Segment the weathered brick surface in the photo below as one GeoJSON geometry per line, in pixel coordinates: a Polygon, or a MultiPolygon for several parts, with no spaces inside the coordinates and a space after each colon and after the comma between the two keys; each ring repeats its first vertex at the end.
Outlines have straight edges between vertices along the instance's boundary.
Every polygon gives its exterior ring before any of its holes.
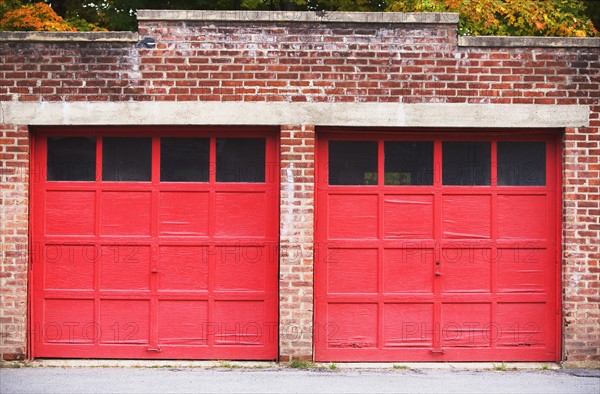
{"type": "Polygon", "coordinates": [[[28,197],[29,161],[29,138],[26,126],[0,125],[0,257],[1,261],[0,270],[0,359],[10,360],[23,358],[26,352],[27,292],[28,257],[28,197]]]}
{"type": "Polygon", "coordinates": [[[280,354],[282,361],[294,359],[312,359],[313,281],[313,261],[314,191],[314,161],[315,131],[313,125],[282,125],[281,130],[281,185],[280,196],[281,200],[280,215],[280,354]]]}
{"type": "MultiPolygon", "coordinates": [[[[600,52],[598,48],[516,48],[458,47],[455,25],[399,25],[326,23],[206,22],[162,22],[142,21],[139,30],[141,36],[157,39],[156,49],[141,49],[125,43],[25,42],[0,42],[0,101],[60,102],[65,101],[264,101],[295,102],[366,102],[512,104],[575,104],[591,106],[589,127],[564,129],[563,162],[563,251],[562,256],[563,314],[563,359],[571,361],[600,361],[600,297],[600,241],[600,130],[600,52]]],[[[314,155],[315,125],[281,125],[281,244],[280,269],[281,359],[312,357],[312,337],[314,190],[314,155]]],[[[26,125],[0,125],[0,168],[2,265],[0,269],[0,351],[6,359],[26,353],[26,314],[29,134],[26,125]]]]}

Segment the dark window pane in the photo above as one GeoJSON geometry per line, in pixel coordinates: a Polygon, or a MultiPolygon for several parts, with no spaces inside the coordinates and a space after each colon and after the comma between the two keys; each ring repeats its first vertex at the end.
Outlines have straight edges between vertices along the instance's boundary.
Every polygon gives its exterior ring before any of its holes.
{"type": "Polygon", "coordinates": [[[385,185],[433,185],[433,142],[392,142],[388,141],[384,143],[385,155],[385,185]]]}
{"type": "Polygon", "coordinates": [[[151,181],[151,138],[107,137],[103,139],[103,148],[102,179],[105,181],[151,181]]]}
{"type": "Polygon", "coordinates": [[[217,138],[216,142],[217,154],[217,169],[216,180],[219,182],[265,182],[265,158],[266,140],[263,138],[217,138]]]}
{"type": "Polygon", "coordinates": [[[490,185],[491,149],[491,144],[488,142],[443,142],[442,149],[442,161],[443,171],[442,180],[444,185],[490,185]]]}
{"type": "Polygon", "coordinates": [[[48,137],[47,144],[47,177],[48,181],[94,181],[96,177],[96,138],[92,137],[48,137]]]}
{"type": "Polygon", "coordinates": [[[329,185],[377,185],[378,179],[378,144],[374,141],[329,141],[329,185]]]}
{"type": "Polygon", "coordinates": [[[498,185],[505,186],[542,186],[546,184],[546,147],[544,142],[498,142],[498,185]]]}
{"type": "Polygon", "coordinates": [[[164,182],[208,182],[209,154],[210,140],[207,138],[161,138],[160,158],[161,164],[160,180],[164,182]]]}

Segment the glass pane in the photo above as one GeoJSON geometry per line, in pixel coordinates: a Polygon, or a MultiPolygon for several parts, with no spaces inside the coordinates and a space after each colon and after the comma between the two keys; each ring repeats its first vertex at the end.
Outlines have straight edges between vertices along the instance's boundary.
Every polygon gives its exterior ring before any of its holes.
{"type": "Polygon", "coordinates": [[[433,142],[394,142],[388,141],[384,143],[385,155],[385,185],[433,185],[433,142]]]}
{"type": "Polygon", "coordinates": [[[216,180],[219,182],[265,182],[265,160],[266,140],[263,138],[217,138],[216,142],[217,154],[217,169],[216,180]]]}
{"type": "Polygon", "coordinates": [[[498,185],[505,186],[544,186],[546,183],[546,149],[545,142],[498,142],[498,185]]]}
{"type": "Polygon", "coordinates": [[[105,181],[151,181],[151,146],[152,142],[151,138],[107,137],[103,139],[103,152],[102,179],[105,181]]]}
{"type": "Polygon", "coordinates": [[[329,141],[329,185],[377,185],[378,179],[378,167],[377,163],[378,151],[378,145],[376,141],[329,141]]]}
{"type": "Polygon", "coordinates": [[[442,147],[442,162],[443,169],[442,180],[444,185],[490,185],[491,153],[491,143],[487,142],[443,142],[442,147]]]}
{"type": "Polygon", "coordinates": [[[161,181],[166,182],[208,182],[209,154],[210,140],[207,138],[161,138],[160,159],[161,163],[160,176],[161,181]]]}
{"type": "Polygon", "coordinates": [[[47,144],[47,177],[48,181],[94,181],[96,177],[96,138],[92,137],[48,137],[47,144]]]}

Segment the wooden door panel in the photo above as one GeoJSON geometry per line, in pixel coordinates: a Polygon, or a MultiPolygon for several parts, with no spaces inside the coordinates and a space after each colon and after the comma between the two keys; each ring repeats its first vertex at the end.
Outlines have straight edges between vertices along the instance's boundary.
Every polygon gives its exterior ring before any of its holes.
{"type": "Polygon", "coordinates": [[[391,239],[433,239],[434,195],[385,195],[383,216],[384,226],[384,237],[391,239]]]}
{"type": "Polygon", "coordinates": [[[85,146],[85,171],[64,171],[64,155],[54,154],[50,163],[54,166],[49,179],[41,179],[33,185],[32,237],[39,250],[33,260],[33,318],[32,357],[202,359],[276,359],[278,346],[277,294],[278,288],[278,197],[278,150],[276,133],[272,131],[226,131],[183,128],[178,130],[106,129],[81,130],[44,128],[36,133],[34,164],[41,169],[48,164],[48,144],[77,153],[85,146]],[[229,165],[228,159],[234,162],[221,182],[213,169],[229,165]],[[244,140],[260,148],[258,154],[240,150],[244,140]],[[231,151],[217,160],[217,144],[231,151]],[[245,165],[261,176],[246,176],[245,165]],[[136,151],[135,144],[142,144],[143,152],[136,151]],[[94,134],[92,138],[78,136],[94,134]],[[159,161],[162,153],[166,162],[159,161]]]}
{"type": "Polygon", "coordinates": [[[432,348],[434,334],[433,327],[434,307],[433,303],[386,303],[383,308],[384,313],[383,317],[384,325],[384,348],[432,348]]]}
{"type": "Polygon", "coordinates": [[[514,133],[478,134],[358,133],[329,131],[320,133],[317,148],[317,207],[316,244],[319,254],[315,260],[315,358],[319,361],[552,361],[560,359],[557,279],[559,275],[555,258],[558,246],[557,189],[552,171],[556,171],[555,135],[540,133],[525,136],[514,133]],[[370,154],[361,159],[370,166],[351,165],[361,143],[369,144],[370,154]],[[335,177],[327,173],[332,164],[328,156],[330,141],[335,141],[335,177]],[[532,169],[531,160],[535,160],[535,180],[520,171],[532,169]],[[376,149],[378,173],[374,172],[373,153],[376,149]],[[537,151],[533,159],[525,153],[532,147],[537,151]],[[444,148],[453,156],[443,158],[444,148]],[[343,156],[347,147],[350,156],[343,156]]]}

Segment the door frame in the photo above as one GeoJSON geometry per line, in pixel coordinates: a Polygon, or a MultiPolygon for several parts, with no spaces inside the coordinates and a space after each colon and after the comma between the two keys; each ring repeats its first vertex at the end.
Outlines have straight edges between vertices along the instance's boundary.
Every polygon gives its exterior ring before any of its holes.
{"type": "MultiPolygon", "coordinates": [[[[555,305],[554,318],[548,315],[548,321],[554,321],[554,361],[560,361],[564,353],[562,336],[563,296],[562,270],[563,178],[563,148],[562,139],[565,130],[556,128],[528,128],[524,129],[502,128],[483,129],[461,128],[409,128],[399,129],[395,128],[341,127],[317,127],[315,142],[315,202],[314,243],[315,257],[314,272],[313,331],[313,358],[317,361],[336,361],[318,357],[320,341],[327,333],[327,324],[318,320],[319,309],[318,300],[321,288],[326,289],[320,279],[321,260],[326,259],[326,250],[323,244],[325,237],[323,226],[319,226],[322,216],[323,194],[319,186],[328,182],[327,178],[326,163],[322,163],[322,150],[326,148],[328,139],[333,137],[337,140],[376,140],[388,138],[392,141],[461,141],[489,141],[496,140],[523,141],[544,139],[552,144],[553,149],[548,149],[553,155],[553,167],[546,158],[546,179],[553,178],[555,193],[554,209],[547,209],[554,212],[554,251],[549,251],[549,256],[554,254],[554,293],[552,301],[555,305]]],[[[376,354],[372,357],[367,357],[364,361],[379,361],[376,354]]],[[[441,168],[434,168],[434,176],[441,176],[441,168]]],[[[383,159],[378,151],[378,165],[380,169],[383,159]]],[[[485,361],[478,359],[472,361],[485,361]]],[[[450,361],[441,359],[438,361],[450,361]]]]}
{"type": "MultiPolygon", "coordinates": [[[[36,283],[34,268],[44,263],[35,261],[40,257],[40,248],[35,244],[40,224],[36,215],[38,194],[35,185],[40,178],[46,176],[45,165],[37,165],[39,156],[45,157],[37,151],[39,139],[54,135],[67,136],[93,136],[101,138],[106,136],[147,137],[161,136],[176,137],[201,137],[205,136],[217,138],[256,137],[264,137],[273,143],[266,145],[265,180],[270,172],[273,178],[273,200],[277,203],[272,215],[272,223],[266,222],[266,227],[271,226],[276,233],[274,237],[277,251],[274,283],[276,287],[274,295],[277,310],[273,312],[277,327],[271,328],[275,336],[275,353],[272,360],[279,361],[280,340],[279,329],[280,322],[279,297],[280,290],[279,285],[280,257],[278,252],[280,247],[279,209],[280,201],[280,170],[281,166],[280,149],[280,128],[275,126],[235,126],[177,125],[173,126],[161,125],[102,126],[98,125],[89,126],[77,125],[61,126],[55,125],[29,126],[29,153],[28,208],[28,261],[27,284],[27,305],[26,328],[27,359],[32,360],[36,358],[36,335],[40,335],[36,330],[35,324],[36,308],[34,300],[36,283]],[[274,160],[269,162],[269,149],[274,160]]],[[[155,171],[156,163],[152,157],[152,171],[155,171]]],[[[148,359],[161,359],[161,357],[148,357],[148,359]]],[[[97,177],[101,169],[96,168],[97,177]]],[[[210,167],[208,172],[216,170],[210,167]]]]}

